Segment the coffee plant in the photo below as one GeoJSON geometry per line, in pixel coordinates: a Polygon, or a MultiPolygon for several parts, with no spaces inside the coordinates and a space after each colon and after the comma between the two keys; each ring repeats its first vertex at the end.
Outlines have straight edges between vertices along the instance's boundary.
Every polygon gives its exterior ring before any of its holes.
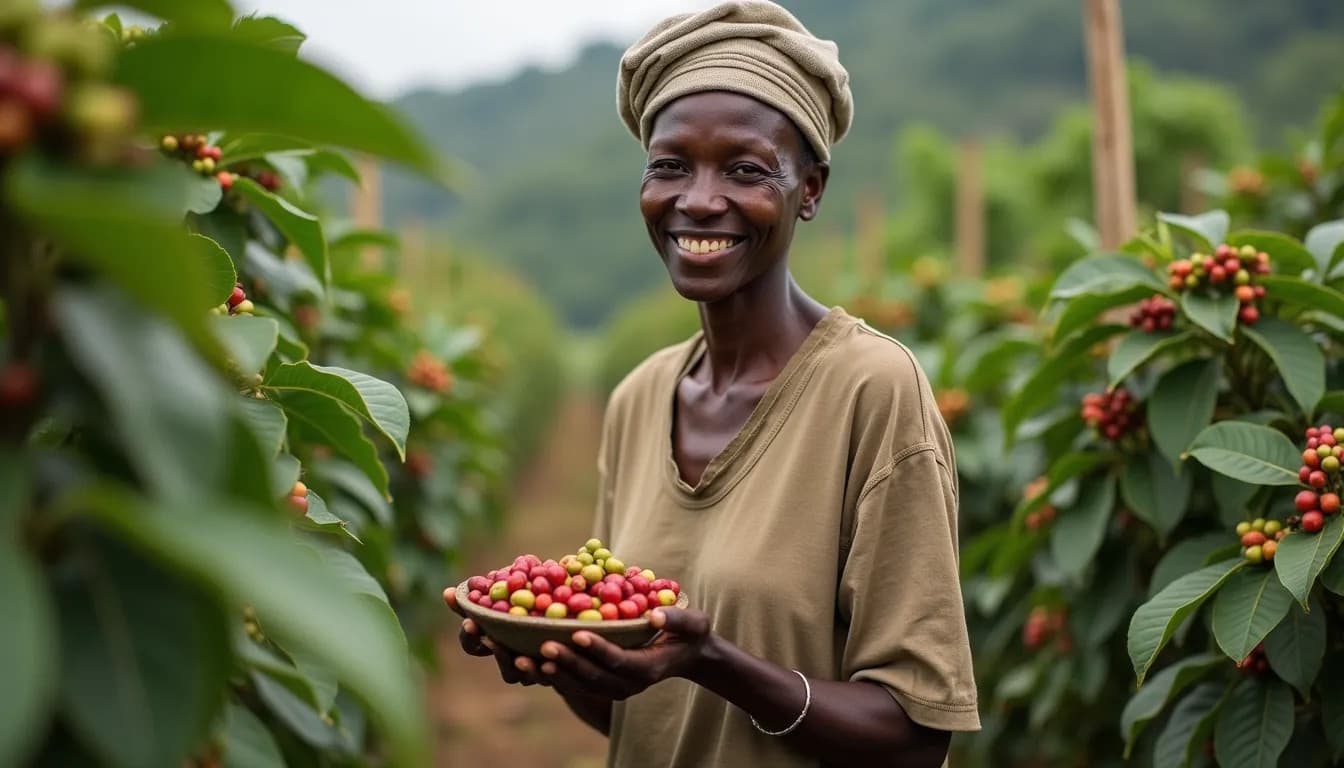
{"type": "Polygon", "coordinates": [[[160,17],[164,23],[150,30],[19,0],[0,7],[0,609],[8,626],[0,639],[0,765],[422,765],[428,762],[427,730],[409,646],[428,647],[428,608],[449,576],[459,525],[492,514],[503,470],[497,428],[489,416],[491,372],[473,330],[411,319],[408,296],[389,276],[396,243],[384,233],[352,230],[323,215],[318,181],[331,176],[359,183],[345,149],[376,156],[440,179],[443,166],[395,116],[297,55],[303,33],[274,17],[235,17],[225,1],[120,3],[160,17]]]}

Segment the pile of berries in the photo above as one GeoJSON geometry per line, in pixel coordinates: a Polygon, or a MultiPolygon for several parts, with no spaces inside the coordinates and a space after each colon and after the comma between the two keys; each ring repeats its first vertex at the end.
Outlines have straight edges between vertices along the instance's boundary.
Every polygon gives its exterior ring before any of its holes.
{"type": "Polygon", "coordinates": [[[1244,521],[1238,524],[1235,529],[1242,545],[1241,554],[1244,559],[1252,564],[1269,563],[1274,559],[1279,541],[1289,532],[1280,521],[1258,518],[1253,521],[1244,521]]]}
{"type": "Polygon", "coordinates": [[[1317,533],[1323,528],[1327,517],[1338,514],[1341,506],[1340,492],[1344,489],[1344,479],[1340,476],[1341,462],[1344,458],[1344,427],[1333,428],[1327,424],[1306,429],[1306,448],[1303,453],[1303,465],[1298,472],[1300,481],[1311,488],[1298,493],[1295,499],[1295,506],[1298,513],[1286,521],[1289,527],[1308,533],[1317,533]]]}
{"type": "Polygon", "coordinates": [[[1263,642],[1255,646],[1247,657],[1236,663],[1236,667],[1248,676],[1263,677],[1269,670],[1269,665],[1263,642]]]}
{"type": "Polygon", "coordinates": [[[407,377],[410,382],[416,385],[441,394],[447,393],[452,388],[453,378],[445,363],[427,350],[421,349],[415,356],[407,372],[407,377]]]}
{"type": "Polygon", "coordinates": [[[1063,608],[1055,609],[1042,605],[1033,606],[1023,627],[1022,637],[1024,646],[1031,650],[1039,650],[1054,638],[1058,650],[1065,652],[1071,651],[1072,641],[1066,626],[1067,618],[1063,608]]]}
{"type": "Polygon", "coordinates": [[[1129,322],[1132,327],[1139,328],[1148,333],[1169,330],[1172,326],[1176,311],[1176,305],[1171,300],[1160,294],[1154,294],[1151,298],[1145,299],[1140,302],[1130,315],[1129,322]]]}
{"type": "Polygon", "coordinates": [[[236,282],[231,294],[225,303],[213,308],[210,313],[218,315],[251,315],[255,310],[255,304],[248,299],[245,291],[242,286],[241,282],[236,282]]]}
{"type": "Polygon", "coordinates": [[[531,554],[521,555],[510,565],[467,580],[468,600],[484,607],[518,616],[548,617],[553,619],[574,618],[584,621],[603,621],[640,618],[656,607],[675,605],[680,593],[680,585],[675,581],[656,577],[652,571],[626,565],[612,554],[598,539],[591,539],[575,554],[567,555],[560,560],[542,560],[531,554]]]}
{"type": "Polygon", "coordinates": [[[1217,246],[1213,255],[1193,254],[1191,258],[1174,261],[1168,266],[1170,287],[1179,292],[1207,286],[1216,293],[1233,292],[1240,304],[1238,318],[1243,324],[1252,325],[1258,321],[1260,313],[1256,302],[1265,296],[1265,286],[1253,284],[1255,276],[1269,274],[1271,270],[1269,255],[1248,245],[1237,248],[1227,244],[1217,246]]]}
{"type": "Polygon", "coordinates": [[[1108,392],[1085,394],[1082,400],[1081,416],[1085,423],[1111,442],[1119,442],[1142,427],[1142,412],[1139,407],[1139,403],[1127,389],[1120,387],[1108,392]]]}
{"type": "Polygon", "coordinates": [[[296,481],[288,494],[287,501],[290,506],[301,515],[306,515],[309,507],[308,494],[308,487],[301,481],[296,481]]]}

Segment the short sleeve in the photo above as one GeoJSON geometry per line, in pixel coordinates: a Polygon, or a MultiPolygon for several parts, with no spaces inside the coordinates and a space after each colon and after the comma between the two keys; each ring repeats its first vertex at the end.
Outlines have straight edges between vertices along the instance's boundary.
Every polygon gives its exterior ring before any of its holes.
{"type": "Polygon", "coordinates": [[[974,731],[980,728],[972,660],[959,581],[956,530],[957,507],[954,474],[932,443],[920,443],[903,451],[868,480],[856,506],[852,541],[841,572],[838,601],[846,642],[841,661],[841,680],[877,682],[888,689],[914,722],[945,731],[974,731]]]}

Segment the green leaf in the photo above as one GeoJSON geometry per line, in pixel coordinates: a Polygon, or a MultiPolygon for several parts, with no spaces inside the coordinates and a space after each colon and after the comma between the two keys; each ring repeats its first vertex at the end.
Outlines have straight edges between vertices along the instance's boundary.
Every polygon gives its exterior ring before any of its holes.
{"type": "Polygon", "coordinates": [[[314,529],[332,533],[344,534],[357,543],[363,543],[356,534],[351,531],[347,522],[330,511],[324,499],[315,492],[310,489],[308,496],[309,503],[305,518],[314,529]]]}
{"type": "Polygon", "coordinates": [[[29,503],[27,483],[24,475],[28,463],[6,454],[0,458],[0,616],[4,617],[6,628],[0,635],[0,700],[0,765],[27,765],[25,758],[38,743],[45,732],[56,693],[57,672],[55,612],[42,573],[21,544],[20,517],[29,503]]]}
{"type": "Polygon", "coordinates": [[[1278,676],[1295,687],[1305,699],[1310,698],[1310,689],[1320,671],[1326,650],[1327,638],[1326,617],[1319,600],[1311,600],[1311,611],[1304,611],[1299,605],[1293,605],[1286,619],[1273,629],[1264,641],[1264,647],[1270,666],[1278,676]]]}
{"type": "Polygon", "coordinates": [[[1037,495],[1030,498],[1024,498],[1013,511],[1013,527],[1020,527],[1024,522],[1026,515],[1043,507],[1048,503],[1051,496],[1059,487],[1070,480],[1114,459],[1113,455],[1095,451],[1066,453],[1051,464],[1046,474],[1047,487],[1037,495]]]}
{"type": "Polygon", "coordinates": [[[317,217],[298,208],[288,201],[266,190],[253,180],[240,176],[235,182],[233,188],[275,225],[285,237],[298,248],[313,271],[322,280],[324,287],[331,284],[331,271],[326,242],[320,221],[317,217]]]}
{"type": "Polygon", "coordinates": [[[143,127],[148,131],[216,130],[281,134],[305,139],[313,143],[338,145],[380,156],[437,177],[444,173],[430,149],[387,108],[367,100],[327,72],[269,44],[207,36],[167,35],[148,38],[119,56],[116,80],[132,89],[138,97],[143,127]]]}
{"type": "Polygon", "coordinates": [[[1193,484],[1191,471],[1177,475],[1171,464],[1155,452],[1149,452],[1141,457],[1133,457],[1126,463],[1120,482],[1122,498],[1134,514],[1153,528],[1163,541],[1180,522],[1185,515],[1193,484]]]}
{"type": "Polygon", "coordinates": [[[1086,329],[1063,342],[1048,358],[1038,365],[1028,378],[1003,406],[1001,413],[1006,441],[1011,442],[1018,426],[1022,420],[1056,402],[1058,391],[1064,379],[1085,360],[1092,346],[1118,333],[1128,330],[1128,326],[1116,325],[1104,325],[1086,329]]]}
{"type": "Polygon", "coordinates": [[[393,385],[362,373],[332,366],[317,366],[305,361],[282,365],[271,372],[264,386],[275,391],[307,391],[337,400],[370,422],[394,444],[400,457],[404,460],[405,443],[409,428],[409,412],[404,397],[393,385]]]}
{"type": "Polygon", "coordinates": [[[1116,387],[1137,368],[1165,351],[1186,345],[1192,337],[1190,333],[1168,331],[1152,333],[1147,333],[1141,330],[1134,330],[1122,338],[1113,351],[1107,363],[1110,389],[1116,387]]]}
{"type": "Polygon", "coordinates": [[[162,495],[178,498],[195,498],[202,484],[210,484],[223,473],[228,393],[173,328],[116,295],[78,292],[69,288],[56,296],[52,306],[63,338],[75,362],[88,381],[101,393],[121,441],[127,446],[126,459],[162,495]]]}
{"type": "Polygon", "coordinates": [[[206,259],[206,273],[209,295],[218,299],[211,306],[223,305],[231,295],[237,279],[237,274],[232,260],[229,255],[216,241],[202,234],[192,234],[193,242],[200,242],[201,253],[206,259]]]}
{"type": "Polygon", "coordinates": [[[1337,514],[1331,517],[1323,529],[1318,534],[1309,534],[1299,530],[1289,534],[1280,541],[1274,560],[1274,568],[1281,582],[1303,607],[1307,607],[1308,595],[1318,576],[1330,561],[1344,539],[1344,515],[1337,514]]]}
{"type": "Polygon", "coordinates": [[[358,416],[335,399],[311,391],[294,390],[280,392],[275,396],[293,424],[300,425],[352,461],[372,482],[378,493],[390,499],[388,487],[389,477],[373,443],[364,433],[358,416]]]}
{"type": "Polygon", "coordinates": [[[1223,561],[1178,578],[1137,610],[1131,620],[1128,632],[1128,651],[1140,686],[1157,655],[1179,625],[1219,588],[1230,575],[1243,567],[1245,561],[1239,557],[1223,561]]]}
{"type": "Polygon", "coordinates": [[[1215,667],[1225,663],[1221,656],[1214,654],[1201,654],[1182,659],[1158,672],[1129,699],[1121,713],[1121,735],[1126,743],[1124,757],[1129,758],[1136,739],[1149,722],[1158,716],[1168,702],[1215,667]]]}
{"type": "Polygon", "coordinates": [[[1297,485],[1301,455],[1283,433],[1268,427],[1235,421],[1226,421],[1213,424],[1200,432],[1191,445],[1188,454],[1210,469],[1243,482],[1265,485],[1297,485]]]}
{"type": "Polygon", "coordinates": [[[1274,677],[1263,680],[1246,680],[1234,690],[1223,707],[1215,727],[1215,754],[1219,765],[1225,768],[1276,768],[1279,756],[1292,737],[1295,721],[1292,690],[1274,677]]]}
{"type": "Polygon", "coordinates": [[[1067,300],[1059,314],[1049,336],[1054,339],[1065,339],[1080,329],[1090,325],[1095,321],[1107,310],[1135,302],[1148,297],[1154,293],[1154,289],[1147,285],[1139,285],[1118,292],[1110,293],[1085,293],[1067,300]]]}
{"type": "Polygon", "coordinates": [[[334,674],[321,660],[311,657],[302,648],[282,648],[294,663],[297,670],[308,683],[316,698],[318,713],[329,713],[334,705],[338,690],[338,684],[334,674]]]}
{"type": "Polygon", "coordinates": [[[1054,663],[1048,673],[1044,685],[1033,695],[1029,711],[1029,727],[1035,730],[1040,728],[1056,714],[1074,674],[1072,658],[1065,658],[1054,663]]]}
{"type": "MultiPolygon", "coordinates": [[[[323,149],[319,149],[300,153],[291,153],[297,157],[301,157],[307,165],[308,172],[311,178],[316,179],[327,173],[335,174],[358,184],[362,181],[358,170],[344,153],[338,151],[323,149]]],[[[387,247],[396,247],[396,237],[389,234],[393,241],[390,245],[384,240],[383,244],[387,247]]]]}
{"type": "Polygon", "coordinates": [[[1282,376],[1289,392],[1299,404],[1308,419],[1312,417],[1315,407],[1325,391],[1325,358],[1320,348],[1310,335],[1292,323],[1273,317],[1265,317],[1257,325],[1243,327],[1242,332],[1260,347],[1272,360],[1282,376]]]}
{"type": "Polygon", "coordinates": [[[1225,696],[1225,686],[1218,683],[1205,683],[1197,686],[1177,703],[1155,743],[1152,764],[1158,768],[1185,768],[1199,751],[1213,729],[1215,719],[1225,696]]]}
{"type": "Polygon", "coordinates": [[[1091,598],[1071,607],[1070,620],[1075,641],[1086,648],[1099,650],[1104,647],[1119,626],[1132,611],[1131,598],[1136,575],[1133,561],[1126,552],[1121,557],[1101,559],[1087,592],[1091,598]]]}
{"type": "Polygon", "coordinates": [[[1147,401],[1147,422],[1151,436],[1159,451],[1174,465],[1178,465],[1184,452],[1197,435],[1210,423],[1215,409],[1222,365],[1218,359],[1196,359],[1184,363],[1164,373],[1155,386],[1152,394],[1147,401]]]}
{"type": "Polygon", "coordinates": [[[1194,239],[1203,250],[1210,251],[1219,244],[1224,243],[1228,231],[1230,219],[1227,213],[1221,210],[1214,210],[1195,216],[1188,216],[1163,212],[1157,214],[1157,219],[1170,227],[1180,231],[1194,239]]]}
{"type": "Polygon", "coordinates": [[[1344,220],[1337,220],[1319,224],[1310,229],[1304,239],[1305,248],[1313,255],[1320,274],[1325,276],[1330,274],[1338,250],[1344,243],[1344,220]]]}
{"type": "Polygon", "coordinates": [[[1084,484],[1080,491],[1078,501],[1068,510],[1061,510],[1051,530],[1051,552],[1056,564],[1065,575],[1078,580],[1094,558],[1101,544],[1114,507],[1115,495],[1115,481],[1113,475],[1108,474],[1103,477],[1084,484]]]}
{"type": "Polygon", "coordinates": [[[1320,581],[1325,588],[1334,594],[1344,596],[1344,557],[1332,558],[1330,564],[1320,573],[1320,581]]]}
{"type": "Polygon", "coordinates": [[[295,27],[274,17],[250,15],[238,19],[233,26],[234,36],[250,42],[263,44],[291,54],[297,53],[307,36],[295,27]]]}
{"type": "Polygon", "coordinates": [[[1336,658],[1327,662],[1325,671],[1317,686],[1321,707],[1321,717],[1325,732],[1332,751],[1333,762],[1337,764],[1344,759],[1344,664],[1336,658]]]}
{"type": "Polygon", "coordinates": [[[1185,315],[1192,321],[1218,338],[1231,343],[1236,325],[1239,303],[1235,295],[1231,293],[1211,297],[1203,293],[1187,292],[1181,296],[1181,308],[1185,315]]]}
{"type": "Polygon", "coordinates": [[[292,732],[305,742],[319,750],[341,751],[342,739],[333,724],[326,722],[316,710],[286,686],[257,671],[251,673],[252,685],[258,697],[270,712],[292,732]]]}
{"type": "Polygon", "coordinates": [[[383,526],[392,527],[394,523],[394,514],[386,496],[372,483],[366,474],[356,467],[342,461],[326,460],[312,466],[313,471],[359,503],[383,526]]]}
{"type": "Polygon", "coordinates": [[[61,625],[61,697],[64,712],[77,734],[109,764],[119,766],[177,765],[203,740],[222,701],[220,694],[226,684],[230,656],[225,612],[213,595],[104,538],[97,547],[86,541],[76,552],[73,572],[57,586],[61,625]]]}
{"type": "Polygon", "coordinates": [[[1266,287],[1266,297],[1283,303],[1288,306],[1304,310],[1317,310],[1327,312],[1338,317],[1344,317],[1344,293],[1297,277],[1272,275],[1257,277],[1257,283],[1266,287]]]}
{"type": "Polygon", "coordinates": [[[271,524],[260,514],[238,514],[234,504],[199,497],[193,505],[148,505],[136,507],[105,498],[88,507],[158,558],[216,588],[236,604],[253,604],[269,633],[290,642],[301,637],[305,648],[335,671],[342,686],[361,699],[387,739],[391,763],[399,765],[428,765],[428,739],[420,691],[409,671],[404,637],[395,619],[370,611],[370,599],[354,592],[338,568],[311,555],[311,551],[294,543],[278,522],[271,524]]]}
{"type": "Polygon", "coordinates": [[[1160,292],[1165,287],[1152,271],[1132,256],[1120,254],[1102,254],[1075,261],[1061,274],[1052,287],[1050,294],[1050,299],[1068,299],[1087,294],[1099,295],[1116,293],[1141,286],[1160,292]]]}
{"type": "Polygon", "coordinates": [[[1162,556],[1154,570],[1148,588],[1148,595],[1150,599],[1178,578],[1202,568],[1213,553],[1227,546],[1232,536],[1221,532],[1213,532],[1178,542],[1162,556]]]}
{"type": "Polygon", "coordinates": [[[300,478],[302,467],[298,459],[289,453],[282,453],[275,457],[273,464],[271,498],[278,499],[285,497],[300,478]]]}
{"type": "Polygon", "coordinates": [[[1262,487],[1245,483],[1219,473],[1211,473],[1210,477],[1214,498],[1218,508],[1218,517],[1227,527],[1234,527],[1239,522],[1250,519],[1247,514],[1247,505],[1262,487]]]}
{"type": "Polygon", "coordinates": [[[1334,390],[1326,393],[1317,404],[1318,412],[1339,415],[1344,415],[1344,390],[1334,390]]]}
{"type": "Polygon", "coordinates": [[[237,364],[239,373],[248,376],[259,373],[265,366],[267,361],[276,348],[278,335],[278,323],[270,318],[242,315],[213,317],[212,327],[232,361],[237,364]]]}
{"type": "MultiPolygon", "coordinates": [[[[1243,230],[1229,235],[1227,242],[1236,246],[1249,245],[1270,255],[1272,267],[1286,275],[1299,275],[1304,271],[1317,268],[1317,264],[1311,253],[1296,239],[1280,233],[1269,231],[1243,230]]],[[[1262,282],[1263,278],[1258,278],[1256,282],[1262,282]]],[[[1272,295],[1278,296],[1271,291],[1272,295]]]]}
{"type": "Polygon", "coordinates": [[[219,142],[222,154],[228,163],[240,163],[250,160],[260,159],[271,153],[280,152],[302,151],[310,149],[312,142],[290,136],[264,133],[245,132],[243,133],[225,133],[219,142]]]}
{"type": "Polygon", "coordinates": [[[1231,577],[1217,594],[1212,607],[1212,629],[1216,641],[1225,654],[1235,662],[1247,657],[1250,653],[1288,613],[1292,605],[1292,597],[1282,586],[1269,567],[1246,568],[1231,577]]]}
{"type": "Polygon", "coordinates": [[[110,6],[134,9],[166,21],[174,23],[181,28],[204,29],[227,27],[233,18],[233,11],[228,0],[194,0],[190,2],[182,2],[178,0],[77,0],[73,7],[81,11],[110,6]]]}
{"type": "Polygon", "coordinates": [[[183,167],[182,172],[188,174],[189,179],[184,185],[187,193],[184,202],[185,212],[200,214],[208,214],[218,206],[222,198],[223,191],[218,180],[215,176],[204,176],[187,170],[183,167]]]}
{"type": "Polygon", "coordinates": [[[274,739],[260,720],[247,709],[236,704],[228,703],[226,711],[225,728],[223,736],[224,743],[223,768],[285,768],[285,763],[279,748],[274,739]]]}
{"type": "Polygon", "coordinates": [[[268,400],[261,400],[250,397],[239,397],[236,401],[244,420],[255,436],[259,445],[268,457],[275,456],[283,447],[287,423],[286,415],[278,405],[268,400]]]}

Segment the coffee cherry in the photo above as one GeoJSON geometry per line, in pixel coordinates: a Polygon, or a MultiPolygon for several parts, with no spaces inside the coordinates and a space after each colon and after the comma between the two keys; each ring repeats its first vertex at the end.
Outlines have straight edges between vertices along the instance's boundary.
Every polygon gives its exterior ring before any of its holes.
{"type": "Polygon", "coordinates": [[[1303,452],[1303,461],[1306,466],[1313,468],[1318,467],[1320,463],[1320,455],[1314,450],[1308,449],[1303,452]]]}
{"type": "Polygon", "coordinates": [[[232,309],[235,314],[248,315],[252,314],[255,308],[253,302],[245,299],[232,309]]]}
{"type": "Polygon", "coordinates": [[[1266,523],[1265,518],[1255,518],[1251,523],[1251,527],[1253,531],[1262,532],[1266,523]]]}
{"type": "Polygon", "coordinates": [[[38,391],[38,379],[35,371],[29,364],[13,361],[0,368],[0,410],[18,409],[29,406],[36,400],[38,391]]]}
{"type": "Polygon", "coordinates": [[[552,602],[545,610],[544,614],[546,618],[555,619],[559,619],[566,618],[568,614],[568,608],[564,603],[558,602],[552,602]]]}
{"type": "Polygon", "coordinates": [[[595,563],[583,567],[580,575],[590,584],[600,582],[605,574],[605,572],[603,568],[595,563]]]}
{"type": "Polygon", "coordinates": [[[665,606],[673,606],[677,601],[677,594],[670,589],[663,589],[658,592],[657,595],[660,605],[665,606]]]}
{"type": "Polygon", "coordinates": [[[161,139],[160,146],[163,151],[170,153],[176,152],[179,148],[179,142],[176,136],[170,135],[166,135],[161,139]]]}
{"type": "Polygon", "coordinates": [[[1322,513],[1318,511],[1311,511],[1303,514],[1301,521],[1301,529],[1308,533],[1315,533],[1320,531],[1324,524],[1324,517],[1322,513]]]}
{"type": "MultiPolygon", "coordinates": [[[[1244,304],[1252,302],[1255,298],[1254,289],[1249,285],[1242,284],[1238,286],[1235,293],[1238,301],[1244,304]]],[[[1240,274],[1246,274],[1243,270],[1240,274]]]]}
{"type": "Polygon", "coordinates": [[[531,610],[535,604],[535,596],[533,592],[527,589],[520,589],[512,592],[509,598],[512,605],[516,607],[521,607],[527,610],[531,610]]]}
{"type": "Polygon", "coordinates": [[[1243,555],[1246,560],[1254,564],[1257,564],[1263,561],[1263,554],[1262,547],[1258,545],[1247,547],[1243,555]]]}
{"type": "Polygon", "coordinates": [[[623,562],[613,557],[606,558],[605,569],[608,574],[622,574],[626,568],[623,562]]]}
{"type": "Polygon", "coordinates": [[[1321,467],[1325,472],[1333,474],[1339,472],[1341,464],[1339,459],[1333,455],[1321,459],[1321,467]]]}
{"type": "Polygon", "coordinates": [[[1304,484],[1308,483],[1310,472],[1312,471],[1310,466],[1302,466],[1299,471],[1299,481],[1304,484]]]}
{"type": "Polygon", "coordinates": [[[1261,545],[1267,540],[1265,534],[1259,531],[1252,530],[1241,537],[1241,542],[1244,547],[1251,547],[1261,545]]]}
{"type": "Polygon", "coordinates": [[[589,608],[578,613],[576,618],[581,621],[586,621],[599,622],[603,620],[603,615],[597,610],[589,608]]]}
{"type": "Polygon", "coordinates": [[[1267,537],[1273,537],[1282,531],[1282,523],[1276,520],[1270,520],[1266,522],[1263,532],[1267,537]]]}
{"type": "Polygon", "coordinates": [[[1247,520],[1242,522],[1238,523],[1235,529],[1239,537],[1244,536],[1251,531],[1251,524],[1247,520]]]}
{"type": "Polygon", "coordinates": [[[489,592],[489,597],[494,601],[500,601],[507,600],[510,592],[509,586],[507,582],[503,580],[499,580],[494,582],[490,587],[489,592]]]}
{"type": "Polygon", "coordinates": [[[216,174],[216,178],[222,190],[227,191],[231,189],[235,179],[235,175],[227,171],[221,171],[216,174]]]}
{"type": "Polygon", "coordinates": [[[1259,311],[1255,306],[1249,305],[1245,305],[1239,310],[1238,315],[1241,322],[1246,325],[1253,325],[1257,323],[1260,317],[1259,311]]]}
{"type": "Polygon", "coordinates": [[[1267,562],[1272,562],[1276,553],[1278,544],[1276,540],[1271,540],[1260,546],[1261,547],[1263,559],[1267,562]]]}
{"type": "Polygon", "coordinates": [[[1325,487],[1327,480],[1325,473],[1319,470],[1313,470],[1308,477],[1308,484],[1316,488],[1321,488],[1325,487]]]}

